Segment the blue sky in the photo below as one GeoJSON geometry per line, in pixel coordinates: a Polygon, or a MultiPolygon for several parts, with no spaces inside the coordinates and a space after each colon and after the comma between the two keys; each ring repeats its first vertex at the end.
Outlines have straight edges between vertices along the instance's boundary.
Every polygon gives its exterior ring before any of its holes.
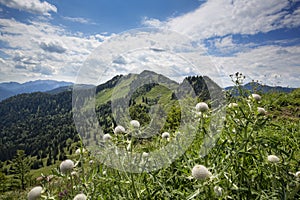
{"type": "MultiPolygon", "coordinates": [[[[181,34],[201,46],[208,54],[204,60],[210,59],[220,71],[218,73],[210,70],[209,64],[203,68],[203,74],[208,75],[217,80],[223,79],[222,85],[230,85],[229,75],[238,71],[247,75],[249,80],[254,79],[270,85],[280,85],[300,88],[300,0],[247,0],[226,0],[222,1],[216,0],[203,1],[195,0],[93,0],[86,1],[80,0],[0,0],[0,82],[11,81],[25,82],[30,80],[45,79],[65,80],[75,82],[78,71],[88,57],[107,40],[131,29],[147,27],[154,27],[166,29],[181,34]]],[[[126,62],[119,62],[118,65],[126,65],[127,69],[131,68],[133,65],[143,67],[137,63],[143,61],[138,59],[144,57],[147,52],[139,52],[139,56],[130,58],[125,56],[126,62]]],[[[162,70],[172,66],[175,70],[180,67],[166,59],[166,55],[162,55],[155,63],[160,64],[162,70]]],[[[192,59],[192,54],[186,57],[192,59]]]]}

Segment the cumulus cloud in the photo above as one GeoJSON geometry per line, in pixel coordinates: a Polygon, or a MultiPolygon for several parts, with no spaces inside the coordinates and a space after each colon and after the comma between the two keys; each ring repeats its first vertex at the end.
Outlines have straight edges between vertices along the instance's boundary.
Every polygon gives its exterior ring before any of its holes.
{"type": "MultiPolygon", "coordinates": [[[[210,73],[213,78],[223,77],[222,81],[224,86],[232,84],[231,83],[228,75],[239,71],[255,79],[262,80],[269,84],[273,84],[278,81],[282,85],[290,84],[290,86],[299,87],[300,83],[299,79],[300,73],[300,60],[299,56],[300,50],[299,46],[293,46],[293,40],[276,40],[259,43],[250,42],[242,43],[233,39],[232,35],[255,35],[259,33],[265,33],[284,28],[296,28],[300,26],[300,7],[295,6],[295,1],[277,0],[251,0],[247,1],[241,0],[226,0],[222,1],[216,0],[210,0],[201,4],[198,8],[191,12],[178,16],[170,18],[165,21],[161,21],[151,18],[143,18],[142,23],[143,25],[170,29],[189,37],[197,43],[205,44],[204,48],[209,52],[211,60],[219,70],[217,73],[210,73]],[[282,76],[276,76],[273,74],[279,74],[282,76]]],[[[185,58],[192,61],[196,55],[186,53],[185,58]]]]}
{"type": "Polygon", "coordinates": [[[151,18],[144,18],[142,22],[144,25],[160,27],[162,26],[187,35],[198,40],[218,36],[224,36],[230,34],[255,34],[261,32],[267,32],[281,28],[288,27],[297,27],[300,23],[299,16],[300,18],[300,13],[299,9],[296,10],[291,14],[285,9],[291,7],[291,2],[284,0],[264,0],[266,1],[256,0],[247,1],[241,0],[226,0],[222,1],[216,0],[209,0],[204,3],[197,9],[189,13],[177,17],[171,18],[164,22],[151,18]]]}
{"type": "Polygon", "coordinates": [[[142,24],[146,26],[155,27],[161,27],[165,25],[165,23],[157,19],[153,18],[144,17],[142,21],[142,24]]]}
{"type": "Polygon", "coordinates": [[[47,41],[49,42],[42,41],[40,44],[40,46],[43,50],[48,52],[63,53],[67,50],[66,49],[62,43],[58,41],[47,41]]]}
{"type": "MultiPolygon", "coordinates": [[[[300,78],[300,60],[299,56],[300,52],[300,48],[296,46],[283,47],[274,45],[269,45],[267,46],[263,46],[252,49],[246,52],[241,52],[236,55],[229,57],[214,57],[220,68],[221,68],[225,71],[226,75],[232,74],[238,71],[243,73],[249,77],[249,80],[253,80],[252,79],[261,81],[265,84],[274,85],[282,85],[286,86],[299,87],[300,83],[299,76],[300,78]],[[274,76],[279,74],[282,76],[274,76]]],[[[230,84],[227,79],[226,85],[230,84]]]]}
{"type": "Polygon", "coordinates": [[[41,2],[40,0],[0,0],[0,3],[8,7],[21,10],[24,11],[36,14],[38,14],[50,16],[50,12],[57,12],[57,7],[45,1],[41,2]]]}
{"type": "MultiPolygon", "coordinates": [[[[76,72],[92,51],[101,44],[100,35],[96,36],[86,36],[75,33],[73,34],[63,28],[63,27],[52,25],[44,21],[32,21],[25,23],[17,21],[13,19],[0,19],[1,33],[2,31],[1,40],[5,41],[6,46],[0,46],[0,51],[5,52],[8,56],[5,60],[7,64],[1,64],[1,68],[3,72],[0,76],[0,79],[4,81],[21,81],[29,79],[42,78],[50,78],[49,76],[74,82],[76,78],[76,72]]],[[[101,36],[102,40],[103,40],[109,36],[101,36]]]]}

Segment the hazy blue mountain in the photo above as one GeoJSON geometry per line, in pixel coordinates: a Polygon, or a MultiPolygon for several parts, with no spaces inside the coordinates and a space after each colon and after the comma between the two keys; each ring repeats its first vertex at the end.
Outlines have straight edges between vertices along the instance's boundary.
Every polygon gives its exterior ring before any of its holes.
{"type": "Polygon", "coordinates": [[[37,80],[35,81],[31,81],[23,83],[12,82],[8,82],[0,83],[0,101],[15,95],[25,93],[39,92],[43,92],[53,90],[57,88],[64,87],[68,87],[74,84],[70,82],[69,82],[50,80],[37,80]]]}
{"type": "MultiPolygon", "coordinates": [[[[243,88],[252,92],[259,92],[263,93],[272,92],[283,92],[287,93],[291,92],[297,88],[284,87],[280,86],[273,86],[263,85],[259,83],[255,82],[251,82],[242,86],[243,88]]],[[[233,86],[228,86],[230,87],[226,87],[225,90],[230,90],[234,88],[233,86]]]]}

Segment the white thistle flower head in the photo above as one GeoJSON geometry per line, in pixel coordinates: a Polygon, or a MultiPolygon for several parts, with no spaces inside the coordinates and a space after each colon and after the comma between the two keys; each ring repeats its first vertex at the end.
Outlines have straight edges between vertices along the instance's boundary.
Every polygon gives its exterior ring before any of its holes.
{"type": "Polygon", "coordinates": [[[60,164],[60,171],[64,174],[65,174],[71,171],[74,167],[74,162],[72,160],[68,159],[64,161],[60,164]]]}
{"type": "Polygon", "coordinates": [[[250,98],[254,99],[256,101],[260,101],[261,100],[261,96],[258,94],[251,94],[250,98]]]}
{"type": "Polygon", "coordinates": [[[74,198],[73,200],[86,200],[87,198],[88,197],[84,194],[77,194],[74,198]]]}
{"type": "Polygon", "coordinates": [[[234,108],[238,107],[238,104],[236,103],[229,103],[228,106],[228,108],[234,108]]]}
{"type": "Polygon", "coordinates": [[[145,152],[143,152],[142,155],[143,158],[145,158],[149,156],[149,153],[145,152]]]}
{"type": "Polygon", "coordinates": [[[72,171],[71,174],[73,176],[77,176],[78,175],[76,171],[72,171]]]}
{"type": "Polygon", "coordinates": [[[162,138],[164,139],[168,139],[170,136],[171,135],[167,132],[163,132],[165,133],[162,133],[162,138]]]}
{"type": "Polygon", "coordinates": [[[140,125],[139,121],[135,120],[131,120],[130,122],[131,126],[133,126],[135,128],[139,128],[140,126],[140,125]]]}
{"type": "Polygon", "coordinates": [[[266,110],[264,108],[260,107],[258,107],[257,110],[260,115],[265,115],[266,114],[266,110]]]}
{"type": "Polygon", "coordinates": [[[195,179],[199,179],[203,180],[212,176],[211,172],[209,172],[209,171],[205,166],[201,165],[195,165],[192,170],[192,175],[195,179]]]}
{"type": "Polygon", "coordinates": [[[196,110],[202,112],[204,112],[208,110],[209,109],[208,105],[204,102],[199,102],[201,103],[197,103],[196,106],[196,110]]]}
{"type": "Polygon", "coordinates": [[[125,133],[125,128],[123,126],[119,125],[115,127],[114,132],[116,134],[121,133],[125,133]]]}
{"type": "Polygon", "coordinates": [[[222,196],[223,189],[219,186],[215,186],[214,189],[214,191],[217,197],[218,195],[218,197],[222,196]]]}
{"type": "Polygon", "coordinates": [[[269,155],[267,158],[268,161],[272,163],[277,163],[281,160],[275,155],[269,155]]]}
{"type": "Polygon", "coordinates": [[[94,160],[90,160],[89,163],[91,166],[94,162],[94,160]]]}
{"type": "Polygon", "coordinates": [[[37,186],[32,189],[30,191],[27,196],[28,198],[28,200],[36,200],[40,198],[42,191],[43,190],[41,186],[37,186]]]}
{"type": "Polygon", "coordinates": [[[105,141],[108,141],[112,139],[110,138],[112,138],[110,134],[106,133],[108,134],[104,134],[103,137],[104,142],[105,141]]]}
{"type": "Polygon", "coordinates": [[[296,178],[300,178],[300,171],[297,171],[295,174],[296,178]]]}
{"type": "Polygon", "coordinates": [[[75,154],[82,154],[86,152],[86,150],[84,148],[80,149],[82,148],[78,148],[77,150],[76,148],[75,154]]]}

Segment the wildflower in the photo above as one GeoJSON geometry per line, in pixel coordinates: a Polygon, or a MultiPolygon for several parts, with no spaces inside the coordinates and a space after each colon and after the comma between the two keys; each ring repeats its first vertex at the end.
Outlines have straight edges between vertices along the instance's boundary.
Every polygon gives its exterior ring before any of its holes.
{"type": "Polygon", "coordinates": [[[300,171],[297,171],[295,174],[296,178],[300,178],[300,171]]]}
{"type": "Polygon", "coordinates": [[[68,159],[64,161],[60,164],[60,171],[64,174],[65,174],[71,171],[74,167],[74,162],[71,160],[68,159]]]}
{"type": "Polygon", "coordinates": [[[76,171],[72,171],[71,174],[73,176],[77,176],[78,175],[76,171]]]}
{"type": "Polygon", "coordinates": [[[86,151],[84,148],[80,149],[82,148],[78,148],[77,150],[76,148],[75,154],[79,154],[87,152],[86,151]]]}
{"type": "Polygon", "coordinates": [[[266,113],[265,109],[261,107],[258,107],[257,110],[260,115],[265,115],[266,113]]]}
{"type": "Polygon", "coordinates": [[[125,128],[123,126],[117,125],[119,126],[115,127],[114,132],[116,134],[121,133],[125,133],[125,128]]]}
{"type": "Polygon", "coordinates": [[[77,194],[74,198],[73,200],[86,200],[87,198],[88,197],[84,194],[77,194]]]}
{"type": "Polygon", "coordinates": [[[214,189],[214,191],[217,197],[218,195],[218,197],[222,196],[222,193],[223,189],[219,186],[215,186],[214,189]]]}
{"type": "Polygon", "coordinates": [[[90,160],[89,163],[91,165],[95,162],[92,160],[90,160]]]}
{"type": "Polygon", "coordinates": [[[196,110],[202,112],[204,112],[208,110],[209,109],[208,105],[204,102],[199,102],[201,103],[196,104],[196,110]]]}
{"type": "Polygon", "coordinates": [[[139,128],[140,126],[140,125],[139,121],[135,120],[131,120],[130,123],[134,128],[139,128]]]}
{"type": "Polygon", "coordinates": [[[238,107],[238,104],[236,103],[232,103],[228,104],[229,109],[230,108],[233,108],[238,107]]]}
{"type": "Polygon", "coordinates": [[[105,141],[108,141],[112,139],[110,138],[112,138],[110,134],[106,133],[108,134],[104,134],[103,137],[104,142],[105,141]]]}
{"type": "Polygon", "coordinates": [[[149,153],[145,152],[143,152],[142,155],[143,158],[145,158],[149,156],[149,153]]]}
{"type": "Polygon", "coordinates": [[[269,162],[274,163],[278,163],[280,160],[277,156],[273,155],[269,155],[267,158],[269,162]]]}
{"type": "Polygon", "coordinates": [[[43,190],[41,186],[37,186],[33,188],[33,190],[32,188],[28,194],[28,200],[36,200],[40,198],[42,191],[43,190]]]}
{"type": "Polygon", "coordinates": [[[261,100],[261,96],[257,94],[253,94],[249,97],[257,101],[260,101],[261,100]]]}
{"type": "Polygon", "coordinates": [[[170,136],[171,135],[167,132],[163,132],[165,133],[162,133],[162,138],[164,139],[168,139],[170,136]]]}
{"type": "Polygon", "coordinates": [[[59,192],[58,196],[60,200],[61,199],[65,197],[68,196],[68,190],[64,190],[64,191],[59,192]]]}
{"type": "Polygon", "coordinates": [[[203,179],[201,180],[208,178],[212,175],[206,167],[202,165],[195,165],[192,170],[192,176],[196,179],[203,179]]]}

